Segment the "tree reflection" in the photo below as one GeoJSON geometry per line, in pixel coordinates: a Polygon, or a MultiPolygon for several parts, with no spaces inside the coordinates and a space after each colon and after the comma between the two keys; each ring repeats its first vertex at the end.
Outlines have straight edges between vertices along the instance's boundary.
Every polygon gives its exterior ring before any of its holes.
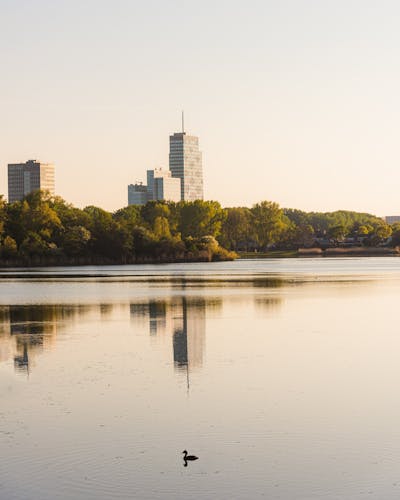
{"type": "Polygon", "coordinates": [[[12,305],[0,307],[0,363],[13,359],[16,371],[29,372],[32,362],[36,355],[45,349],[50,349],[54,344],[58,332],[64,328],[70,322],[98,306],[64,305],[12,305]]]}

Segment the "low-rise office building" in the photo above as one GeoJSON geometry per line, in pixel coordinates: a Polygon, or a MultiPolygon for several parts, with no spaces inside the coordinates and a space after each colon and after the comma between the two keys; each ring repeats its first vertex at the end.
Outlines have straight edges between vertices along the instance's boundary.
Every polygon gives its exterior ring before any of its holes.
{"type": "Polygon", "coordinates": [[[148,200],[148,195],[147,186],[141,183],[132,184],[128,185],[128,205],[145,205],[148,200]]]}
{"type": "Polygon", "coordinates": [[[393,224],[397,222],[400,222],[400,215],[396,216],[386,216],[385,218],[385,222],[388,224],[393,224]]]}
{"type": "Polygon", "coordinates": [[[149,195],[149,199],[161,201],[171,201],[178,202],[181,198],[181,179],[172,177],[171,171],[158,168],[147,171],[147,187],[149,195]]]}
{"type": "Polygon", "coordinates": [[[128,186],[128,204],[143,205],[152,200],[159,201],[169,201],[178,202],[181,198],[181,179],[172,177],[171,171],[158,168],[147,170],[147,185],[140,183],[132,184],[128,186]]]}
{"type": "Polygon", "coordinates": [[[8,164],[8,199],[9,203],[22,200],[26,195],[36,190],[48,190],[53,196],[55,193],[55,168],[53,164],[45,164],[32,159],[24,163],[8,164]]]}

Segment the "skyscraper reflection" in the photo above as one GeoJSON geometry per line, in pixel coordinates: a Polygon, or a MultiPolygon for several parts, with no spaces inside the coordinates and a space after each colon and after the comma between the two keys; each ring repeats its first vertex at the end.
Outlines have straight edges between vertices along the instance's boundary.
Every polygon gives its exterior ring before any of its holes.
{"type": "Polygon", "coordinates": [[[183,296],[162,300],[151,300],[147,303],[131,304],[130,309],[132,318],[139,321],[147,316],[149,324],[149,332],[151,336],[162,335],[171,335],[172,339],[173,357],[175,368],[178,370],[185,370],[188,365],[192,368],[198,368],[202,367],[205,348],[206,324],[206,311],[208,307],[220,307],[223,302],[219,299],[211,299],[200,297],[187,297],[183,296]]]}
{"type": "Polygon", "coordinates": [[[197,368],[202,366],[205,347],[206,321],[206,302],[204,298],[199,298],[192,300],[182,297],[181,299],[181,306],[182,316],[176,318],[173,339],[174,360],[175,366],[179,368],[188,364],[193,368],[197,368]]]}

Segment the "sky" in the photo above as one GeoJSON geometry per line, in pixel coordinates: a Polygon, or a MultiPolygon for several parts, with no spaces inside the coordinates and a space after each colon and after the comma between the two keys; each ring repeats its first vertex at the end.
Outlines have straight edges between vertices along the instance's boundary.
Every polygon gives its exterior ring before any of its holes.
{"type": "Polygon", "coordinates": [[[217,200],[224,206],[249,206],[264,199],[307,211],[356,210],[381,215],[400,215],[400,127],[400,32],[398,25],[400,2],[383,0],[212,0],[193,1],[163,0],[0,0],[0,193],[7,194],[7,164],[33,159],[56,164],[56,193],[77,206],[96,205],[112,211],[127,205],[127,185],[146,178],[146,170],[158,166],[168,167],[169,135],[181,129],[181,109],[185,110],[185,131],[199,137],[203,158],[205,198],[217,200]]]}

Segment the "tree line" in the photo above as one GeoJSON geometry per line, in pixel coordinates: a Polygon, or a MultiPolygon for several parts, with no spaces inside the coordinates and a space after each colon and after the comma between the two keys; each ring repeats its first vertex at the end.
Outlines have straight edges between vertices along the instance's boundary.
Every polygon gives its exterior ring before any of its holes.
{"type": "Polygon", "coordinates": [[[182,261],[204,261],[234,259],[237,251],[264,251],[272,248],[281,249],[296,249],[300,247],[316,245],[334,245],[346,238],[352,238],[366,245],[378,245],[392,237],[390,243],[394,246],[400,243],[400,224],[388,225],[381,219],[369,214],[346,211],[322,213],[280,208],[276,202],[263,201],[250,208],[244,207],[222,208],[217,201],[170,202],[152,201],[143,206],[130,205],[112,213],[94,205],[79,209],[61,198],[42,191],[36,191],[26,196],[22,201],[7,203],[0,195],[0,260],[7,264],[92,264],[182,261]]]}
{"type": "Polygon", "coordinates": [[[324,247],[338,246],[351,241],[354,245],[373,246],[384,244],[395,246],[400,245],[400,222],[389,226],[382,218],[366,213],[341,210],[323,213],[319,212],[306,212],[296,209],[290,209],[280,208],[276,202],[262,201],[251,208],[243,207],[225,208],[226,217],[223,223],[219,240],[226,248],[234,250],[251,251],[264,251],[269,248],[273,248],[285,250],[311,246],[324,247]]]}
{"type": "Polygon", "coordinates": [[[75,207],[58,196],[52,196],[43,191],[36,191],[27,195],[22,201],[8,203],[0,196],[0,259],[7,264],[99,264],[183,261],[204,261],[233,259],[236,255],[220,246],[216,238],[220,233],[225,213],[218,202],[202,201],[176,203],[150,202],[141,207],[133,205],[123,208],[112,213],[96,206],[88,206],[83,209],[75,207]]]}

